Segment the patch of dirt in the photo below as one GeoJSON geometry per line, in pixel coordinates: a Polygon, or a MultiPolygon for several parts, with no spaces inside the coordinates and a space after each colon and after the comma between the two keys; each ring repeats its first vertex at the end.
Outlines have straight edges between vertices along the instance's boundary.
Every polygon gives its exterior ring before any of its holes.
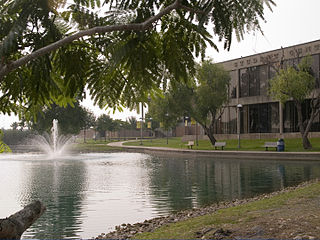
{"type": "Polygon", "coordinates": [[[249,213],[249,220],[241,221],[241,220],[234,224],[226,224],[220,227],[224,232],[228,232],[229,234],[222,235],[218,237],[209,233],[204,234],[201,238],[228,239],[273,239],[320,239],[320,197],[312,199],[302,199],[293,203],[291,202],[279,209],[272,209],[267,212],[258,211],[249,213]]]}

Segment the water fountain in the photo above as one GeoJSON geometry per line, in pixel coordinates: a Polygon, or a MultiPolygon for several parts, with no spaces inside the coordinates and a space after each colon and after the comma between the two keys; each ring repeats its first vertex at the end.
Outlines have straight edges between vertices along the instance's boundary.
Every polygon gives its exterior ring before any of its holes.
{"type": "Polygon", "coordinates": [[[52,123],[51,134],[45,133],[41,135],[37,135],[33,140],[33,144],[42,152],[46,153],[50,156],[55,156],[60,155],[65,151],[68,144],[73,138],[69,136],[59,135],[58,121],[57,119],[53,119],[52,123]]]}

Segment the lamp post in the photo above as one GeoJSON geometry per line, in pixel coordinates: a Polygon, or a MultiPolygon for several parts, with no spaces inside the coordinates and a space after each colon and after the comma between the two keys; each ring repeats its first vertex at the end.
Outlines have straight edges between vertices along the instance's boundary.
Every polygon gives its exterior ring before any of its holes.
{"type": "Polygon", "coordinates": [[[143,145],[142,141],[143,135],[143,102],[141,102],[141,114],[140,129],[140,145],[143,145]]]}
{"type": "Polygon", "coordinates": [[[241,125],[241,117],[240,113],[242,106],[243,108],[242,104],[238,104],[237,107],[237,116],[238,118],[237,125],[238,141],[238,149],[240,149],[240,141],[241,125]]]}
{"type": "Polygon", "coordinates": [[[189,117],[187,115],[184,119],[184,135],[187,135],[187,133],[188,127],[187,129],[188,125],[188,121],[189,117]]]}
{"type": "Polygon", "coordinates": [[[199,145],[198,141],[199,143],[198,135],[198,122],[196,122],[195,127],[196,127],[195,131],[196,135],[196,146],[200,146],[199,145]]]}
{"type": "Polygon", "coordinates": [[[165,114],[166,118],[166,122],[167,134],[166,133],[167,141],[167,146],[168,144],[168,118],[169,114],[167,113],[165,114]]]}

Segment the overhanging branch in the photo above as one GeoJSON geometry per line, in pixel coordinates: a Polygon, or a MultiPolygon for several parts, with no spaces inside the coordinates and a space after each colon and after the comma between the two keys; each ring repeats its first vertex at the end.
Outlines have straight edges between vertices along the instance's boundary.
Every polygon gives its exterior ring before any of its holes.
{"type": "Polygon", "coordinates": [[[181,4],[179,0],[175,0],[172,4],[168,6],[163,9],[157,14],[151,17],[145,21],[141,23],[136,23],[119,25],[103,26],[94,27],[90,29],[84,30],[67,37],[35,51],[17,60],[7,64],[0,66],[0,79],[1,79],[12,71],[18,68],[35,59],[43,56],[59,48],[64,45],[72,42],[85,36],[91,36],[97,34],[101,34],[110,32],[121,31],[144,31],[152,27],[152,24],[162,18],[163,16],[168,14],[174,10],[181,9],[191,11],[192,9],[181,4]]]}

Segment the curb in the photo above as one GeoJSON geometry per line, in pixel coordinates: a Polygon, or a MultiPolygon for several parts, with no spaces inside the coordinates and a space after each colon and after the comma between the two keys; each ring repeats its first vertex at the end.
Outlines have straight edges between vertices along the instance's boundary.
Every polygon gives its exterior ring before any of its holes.
{"type": "Polygon", "coordinates": [[[115,147],[120,147],[130,151],[146,153],[156,153],[154,152],[165,154],[185,154],[197,156],[203,156],[215,158],[239,159],[262,160],[281,160],[304,161],[320,161],[320,152],[308,152],[310,153],[302,152],[282,152],[260,151],[237,151],[215,150],[199,150],[181,149],[161,147],[134,146],[123,145],[123,143],[130,142],[131,141],[123,141],[121,142],[112,142],[108,144],[108,146],[115,147]]]}

